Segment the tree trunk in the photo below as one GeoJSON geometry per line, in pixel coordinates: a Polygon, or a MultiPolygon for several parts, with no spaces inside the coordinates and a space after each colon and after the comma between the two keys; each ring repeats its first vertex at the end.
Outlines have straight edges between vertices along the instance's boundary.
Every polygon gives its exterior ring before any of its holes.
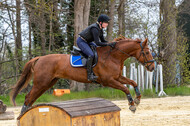
{"type": "MultiPolygon", "coordinates": [[[[74,29],[75,33],[74,40],[74,45],[76,45],[76,39],[78,38],[78,34],[88,26],[89,18],[90,6],[91,0],[75,0],[74,3],[74,29]]],[[[71,85],[70,88],[71,86],[71,90],[78,90],[78,91],[86,89],[85,88],[85,87],[84,83],[80,83],[72,81],[70,85],[71,85]]]]}
{"type": "Polygon", "coordinates": [[[160,5],[160,19],[161,25],[158,30],[158,34],[159,48],[161,58],[163,65],[163,69],[164,81],[165,85],[170,84],[175,84],[176,70],[176,44],[177,44],[176,40],[177,36],[176,27],[176,13],[175,0],[161,0],[160,5]]]}
{"type": "Polygon", "coordinates": [[[32,59],[32,55],[31,46],[32,42],[31,33],[32,31],[31,26],[32,28],[31,23],[31,14],[29,14],[29,22],[28,20],[29,28],[29,48],[28,52],[29,56],[29,59],[32,59]]]}
{"type": "Polygon", "coordinates": [[[52,48],[53,43],[52,39],[53,41],[53,29],[52,31],[53,25],[53,5],[50,5],[50,10],[51,8],[50,15],[50,28],[49,33],[50,31],[49,36],[49,52],[50,52],[52,48]]]}
{"type": "Polygon", "coordinates": [[[22,63],[22,47],[21,32],[21,22],[20,9],[21,11],[20,5],[20,3],[21,5],[20,0],[16,0],[16,31],[17,35],[16,35],[15,50],[16,65],[17,71],[16,69],[16,74],[20,74],[22,70],[21,61],[22,63]]]}
{"type": "Polygon", "coordinates": [[[110,3],[109,7],[109,13],[108,14],[111,19],[108,26],[107,33],[107,41],[109,41],[109,42],[113,40],[112,38],[113,32],[114,18],[115,2],[115,0],[112,0],[108,2],[110,3]]]}
{"type": "Polygon", "coordinates": [[[69,10],[67,11],[69,11],[66,17],[67,17],[68,22],[67,23],[67,38],[66,43],[68,44],[69,48],[69,50],[72,50],[72,48],[74,40],[74,26],[73,28],[74,24],[74,6],[73,8],[74,4],[74,0],[71,0],[71,3],[69,5],[69,10]]]}
{"type": "Polygon", "coordinates": [[[76,46],[76,40],[78,36],[78,34],[88,26],[89,19],[90,5],[91,0],[75,0],[74,7],[75,7],[74,10],[74,23],[75,35],[74,43],[76,46]]]}
{"type": "Polygon", "coordinates": [[[46,22],[44,10],[45,10],[45,6],[44,5],[45,1],[43,0],[41,0],[39,4],[41,5],[39,9],[40,9],[39,14],[39,24],[38,24],[40,31],[41,43],[41,47],[42,51],[41,54],[44,55],[46,54],[46,38],[45,34],[46,30],[46,22]]]}
{"type": "Polygon", "coordinates": [[[120,0],[119,5],[117,10],[118,12],[118,20],[119,30],[118,35],[121,35],[125,36],[125,9],[124,11],[125,5],[125,0],[120,0]]]}

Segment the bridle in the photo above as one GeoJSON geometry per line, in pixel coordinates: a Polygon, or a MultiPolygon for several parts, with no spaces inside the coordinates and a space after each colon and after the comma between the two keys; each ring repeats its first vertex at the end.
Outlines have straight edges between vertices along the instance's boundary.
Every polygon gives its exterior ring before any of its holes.
{"type": "MultiPolygon", "coordinates": [[[[141,51],[139,57],[137,58],[138,62],[140,58],[143,54],[144,60],[143,64],[142,62],[140,63],[147,67],[148,70],[149,68],[155,61],[154,59],[152,60],[148,60],[146,55],[144,51],[144,47],[142,45],[143,42],[140,43],[141,51]],[[149,66],[148,63],[151,63],[149,66]]],[[[125,54],[129,56],[130,58],[132,55],[126,53],[118,48],[116,48],[116,49],[125,54]]]]}
{"type": "Polygon", "coordinates": [[[150,60],[148,61],[147,57],[144,51],[144,47],[142,45],[143,42],[140,43],[141,51],[139,57],[137,58],[138,62],[140,58],[143,54],[144,60],[144,62],[142,64],[147,67],[148,70],[149,68],[155,61],[154,59],[152,60],[150,60]],[[150,65],[146,65],[149,63],[152,63],[150,65]]]}

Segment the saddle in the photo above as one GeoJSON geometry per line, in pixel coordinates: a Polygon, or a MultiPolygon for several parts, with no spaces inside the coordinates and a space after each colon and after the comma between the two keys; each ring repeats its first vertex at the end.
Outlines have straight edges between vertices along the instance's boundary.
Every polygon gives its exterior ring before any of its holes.
{"type": "MultiPolygon", "coordinates": [[[[73,50],[71,51],[70,62],[71,66],[74,67],[86,67],[86,64],[88,56],[83,53],[80,48],[79,48],[75,46],[73,46],[73,50]]],[[[92,67],[95,67],[98,61],[98,57],[97,53],[96,48],[95,46],[90,46],[95,56],[93,60],[93,64],[92,67]]]]}

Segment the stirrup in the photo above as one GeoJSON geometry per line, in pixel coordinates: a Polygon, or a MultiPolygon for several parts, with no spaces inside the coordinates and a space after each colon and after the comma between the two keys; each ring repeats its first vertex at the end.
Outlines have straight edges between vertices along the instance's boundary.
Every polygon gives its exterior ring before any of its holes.
{"type": "Polygon", "coordinates": [[[93,72],[92,74],[88,76],[88,81],[96,81],[98,77],[98,76],[93,75],[93,72]]]}

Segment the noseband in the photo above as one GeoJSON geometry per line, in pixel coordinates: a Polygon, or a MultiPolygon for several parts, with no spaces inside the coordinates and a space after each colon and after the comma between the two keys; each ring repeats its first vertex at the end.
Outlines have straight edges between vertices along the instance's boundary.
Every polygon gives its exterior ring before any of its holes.
{"type": "Polygon", "coordinates": [[[140,58],[143,54],[144,60],[144,62],[142,64],[147,67],[148,70],[149,68],[152,64],[153,64],[155,60],[153,59],[154,60],[149,60],[149,62],[146,56],[144,51],[144,47],[142,45],[143,42],[140,43],[141,51],[141,52],[138,58],[137,57],[138,62],[140,58]],[[152,63],[150,65],[146,65],[149,63],[152,63]]]}

